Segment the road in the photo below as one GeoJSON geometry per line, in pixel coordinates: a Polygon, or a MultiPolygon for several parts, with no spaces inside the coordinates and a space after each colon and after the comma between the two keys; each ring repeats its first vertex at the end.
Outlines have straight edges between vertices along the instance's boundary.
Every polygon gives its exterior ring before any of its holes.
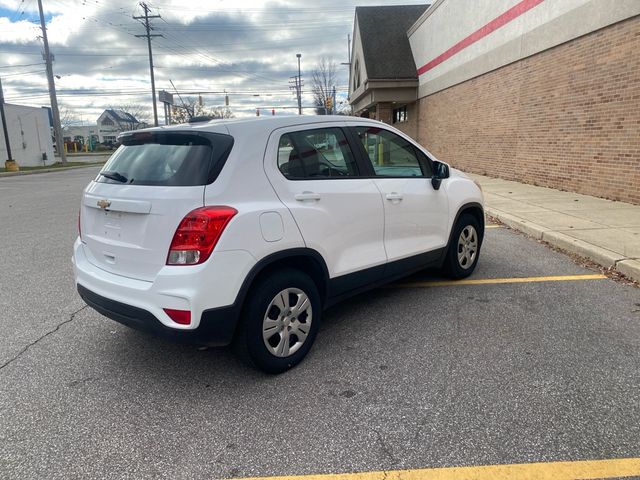
{"type": "Polygon", "coordinates": [[[81,189],[98,170],[96,168],[0,179],[0,238],[3,250],[0,280],[0,475],[3,479],[56,478],[219,478],[336,473],[640,457],[640,289],[600,277],[564,256],[505,228],[489,229],[474,284],[437,284],[437,274],[425,271],[392,287],[375,290],[328,310],[314,349],[300,367],[278,377],[263,375],[240,364],[228,349],[203,349],[173,344],[123,327],[85,306],[75,292],[70,259],[81,189]]]}

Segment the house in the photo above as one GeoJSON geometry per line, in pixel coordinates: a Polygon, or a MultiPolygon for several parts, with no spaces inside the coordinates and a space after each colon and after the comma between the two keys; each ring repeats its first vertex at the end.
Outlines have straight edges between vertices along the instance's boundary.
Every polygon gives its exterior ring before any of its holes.
{"type": "Polygon", "coordinates": [[[640,204],[640,51],[637,40],[640,29],[640,1],[607,2],[600,0],[475,0],[437,0],[430,6],[357,7],[355,11],[349,95],[354,113],[391,123],[423,144],[440,159],[469,172],[640,204]]]}
{"type": "Polygon", "coordinates": [[[126,131],[135,130],[147,127],[145,123],[139,121],[131,114],[122,110],[108,109],[101,114],[97,120],[97,129],[98,141],[101,143],[115,143],[119,134],[126,131]]]}

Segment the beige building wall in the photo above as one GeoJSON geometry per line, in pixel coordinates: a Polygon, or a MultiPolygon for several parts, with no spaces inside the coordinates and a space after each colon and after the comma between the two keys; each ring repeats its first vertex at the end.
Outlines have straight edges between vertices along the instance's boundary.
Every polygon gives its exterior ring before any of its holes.
{"type": "Polygon", "coordinates": [[[640,15],[516,62],[420,99],[420,120],[417,139],[440,158],[463,170],[523,182],[640,204],[640,15]]]}
{"type": "Polygon", "coordinates": [[[410,44],[419,75],[419,97],[423,97],[584,35],[620,21],[640,14],[640,0],[473,0],[437,0],[408,31],[410,44]]]}
{"type": "Polygon", "coordinates": [[[466,171],[640,204],[640,0],[444,0],[437,0],[408,32],[419,76],[419,100],[403,131],[417,130],[416,138],[441,159],[466,171]]]}

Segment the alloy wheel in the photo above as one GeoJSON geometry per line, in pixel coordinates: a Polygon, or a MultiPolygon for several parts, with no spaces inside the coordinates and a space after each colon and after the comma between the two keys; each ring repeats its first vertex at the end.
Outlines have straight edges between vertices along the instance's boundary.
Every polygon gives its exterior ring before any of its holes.
{"type": "Polygon", "coordinates": [[[292,355],[302,347],[310,331],[312,319],[312,308],[310,299],[305,292],[296,288],[287,288],[278,293],[272,300],[267,308],[263,321],[262,329],[264,343],[269,352],[274,356],[283,358],[292,355]]]}
{"type": "Polygon", "coordinates": [[[477,233],[474,227],[470,225],[466,225],[462,230],[459,237],[457,248],[458,262],[461,268],[466,269],[470,268],[473,265],[477,255],[478,249],[478,238],[477,233]]]}

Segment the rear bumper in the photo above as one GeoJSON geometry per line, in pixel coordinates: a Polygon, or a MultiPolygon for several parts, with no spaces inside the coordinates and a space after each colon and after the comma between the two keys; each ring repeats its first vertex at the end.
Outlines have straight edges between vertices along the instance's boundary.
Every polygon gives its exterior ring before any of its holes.
{"type": "Polygon", "coordinates": [[[83,300],[96,311],[107,317],[131,328],[152,333],[171,340],[176,341],[201,345],[216,346],[228,345],[232,341],[239,314],[239,307],[229,306],[207,310],[203,312],[198,328],[189,330],[180,330],[168,327],[161,323],[153,314],[146,310],[109,299],[90,290],[77,283],[77,290],[83,300]]]}
{"type": "Polygon", "coordinates": [[[73,260],[75,281],[78,290],[87,303],[102,314],[130,327],[153,332],[176,339],[191,339],[210,345],[224,345],[231,341],[239,315],[240,289],[248,273],[255,264],[255,260],[248,252],[242,251],[215,252],[204,264],[191,267],[164,266],[152,282],[130,278],[108,272],[92,264],[85,254],[83,245],[80,240],[75,240],[73,260]],[[187,325],[177,324],[165,313],[164,308],[190,311],[191,323],[187,325]]]}

